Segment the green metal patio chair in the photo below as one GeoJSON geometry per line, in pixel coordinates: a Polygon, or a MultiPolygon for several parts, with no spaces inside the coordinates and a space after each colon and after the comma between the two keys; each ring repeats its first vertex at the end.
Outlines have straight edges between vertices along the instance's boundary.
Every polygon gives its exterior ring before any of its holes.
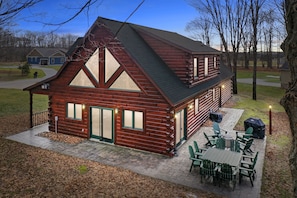
{"type": "Polygon", "coordinates": [[[225,149],[225,139],[221,138],[217,138],[219,139],[216,139],[216,148],[221,149],[225,149]]]}
{"type": "Polygon", "coordinates": [[[242,136],[238,134],[240,133],[236,132],[236,140],[241,142],[246,143],[248,140],[249,139],[253,137],[253,129],[252,127],[248,127],[245,132],[246,133],[242,134],[242,136]]]}
{"type": "Polygon", "coordinates": [[[202,160],[195,157],[194,151],[192,146],[190,144],[189,146],[189,150],[190,158],[188,158],[192,161],[191,166],[189,171],[190,173],[193,167],[200,167],[202,160]]]}
{"type": "Polygon", "coordinates": [[[250,154],[254,152],[251,150],[251,147],[253,143],[254,139],[252,138],[250,139],[245,143],[241,143],[240,141],[240,149],[243,153],[244,154],[246,155],[247,153],[251,153],[250,154]]]}
{"type": "Polygon", "coordinates": [[[236,140],[231,140],[230,150],[236,152],[240,152],[240,143],[236,140]]]}
{"type": "Polygon", "coordinates": [[[217,168],[218,170],[216,163],[209,160],[202,160],[202,163],[200,167],[201,183],[203,183],[203,177],[204,179],[208,178],[212,178],[213,183],[216,184],[217,180],[217,168]]]}
{"type": "Polygon", "coordinates": [[[236,177],[238,170],[234,167],[233,167],[228,164],[222,163],[224,164],[221,164],[218,171],[219,181],[219,186],[222,182],[227,181],[228,181],[228,185],[231,181],[232,185],[232,189],[234,190],[236,185],[236,177]]]}
{"type": "MultiPolygon", "coordinates": [[[[256,161],[257,161],[259,152],[255,152],[257,153],[253,156],[249,155],[242,155],[242,159],[244,160],[241,160],[241,166],[248,168],[251,168],[255,160],[256,161]]],[[[256,174],[256,169],[255,172],[256,174]]]]}
{"type": "Polygon", "coordinates": [[[204,155],[204,152],[208,149],[204,148],[199,148],[197,141],[194,140],[194,146],[195,152],[194,152],[196,157],[199,158],[199,157],[204,155]]]}
{"type": "Polygon", "coordinates": [[[203,132],[204,135],[207,141],[205,145],[210,147],[214,147],[216,144],[216,139],[211,137],[207,136],[205,132],[203,132]]]}
{"type": "Polygon", "coordinates": [[[239,168],[239,183],[241,183],[242,177],[249,177],[252,187],[254,186],[253,183],[254,179],[255,181],[255,176],[256,172],[255,167],[257,161],[258,155],[258,151],[253,159],[252,163],[241,162],[241,164],[239,168]]]}
{"type": "Polygon", "coordinates": [[[213,122],[213,126],[214,136],[212,137],[221,137],[222,135],[221,131],[228,132],[220,128],[219,124],[217,122],[213,122]]]}

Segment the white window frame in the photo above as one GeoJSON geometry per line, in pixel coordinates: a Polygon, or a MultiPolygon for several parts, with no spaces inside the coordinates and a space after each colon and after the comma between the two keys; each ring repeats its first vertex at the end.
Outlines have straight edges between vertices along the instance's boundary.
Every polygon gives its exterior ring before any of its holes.
{"type": "Polygon", "coordinates": [[[199,111],[199,100],[197,97],[194,102],[194,112],[196,115],[199,111]]]}
{"type": "Polygon", "coordinates": [[[209,57],[205,57],[204,60],[204,75],[207,76],[208,76],[209,63],[208,58],[209,57]]]}
{"type": "Polygon", "coordinates": [[[216,97],[216,88],[213,88],[212,91],[212,100],[215,101],[216,97]]]}
{"type": "Polygon", "coordinates": [[[127,128],[136,130],[143,131],[144,127],[144,112],[140,111],[128,110],[123,110],[123,128],[127,128]],[[129,124],[125,121],[128,121],[128,119],[126,116],[132,116],[128,118],[132,120],[130,121],[132,122],[128,125],[129,124]],[[134,116],[137,114],[141,114],[143,116],[134,116]],[[131,112],[131,115],[128,115],[128,113],[130,114],[131,112]]]}
{"type": "Polygon", "coordinates": [[[68,103],[67,104],[67,115],[66,113],[67,118],[78,120],[82,120],[82,114],[83,106],[82,104],[68,103]],[[70,114],[69,109],[70,109],[69,106],[72,105],[73,107],[73,115],[68,115],[70,114]]]}
{"type": "Polygon", "coordinates": [[[198,74],[199,76],[198,72],[199,68],[198,67],[198,59],[196,58],[194,58],[193,63],[193,74],[194,78],[198,78],[198,74]]]}
{"type": "Polygon", "coordinates": [[[217,69],[217,59],[216,58],[218,57],[214,56],[213,60],[214,68],[217,69]]]}

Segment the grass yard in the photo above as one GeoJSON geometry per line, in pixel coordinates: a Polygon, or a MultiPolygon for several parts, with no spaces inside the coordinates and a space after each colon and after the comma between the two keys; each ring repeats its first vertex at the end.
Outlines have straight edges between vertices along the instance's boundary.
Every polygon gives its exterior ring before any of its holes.
{"type": "MultiPolygon", "coordinates": [[[[0,117],[20,114],[24,114],[29,113],[29,93],[28,91],[24,91],[17,89],[0,89],[1,94],[0,101],[0,117]]],[[[34,112],[45,111],[48,107],[48,96],[44,95],[41,95],[33,94],[33,108],[34,112]]]]}
{"type": "Polygon", "coordinates": [[[283,107],[279,104],[281,97],[285,94],[285,90],[280,88],[263,86],[257,85],[257,99],[256,101],[252,99],[252,85],[246,84],[238,83],[238,91],[240,96],[241,96],[240,100],[238,100],[235,106],[235,108],[239,108],[245,110],[243,114],[238,123],[243,123],[247,118],[252,117],[257,117],[261,118],[263,122],[267,125],[268,125],[268,119],[269,105],[273,106],[272,107],[272,111],[275,112],[285,112],[283,107]]]}
{"type": "Polygon", "coordinates": [[[45,76],[45,73],[40,69],[36,69],[32,68],[30,69],[30,73],[27,75],[23,75],[21,74],[21,70],[17,68],[4,68],[0,67],[0,81],[7,81],[23,79],[27,79],[34,78],[34,75],[32,75],[36,72],[38,72],[38,78],[41,78],[45,76]]]}
{"type": "MultiPolygon", "coordinates": [[[[280,72],[278,71],[257,71],[257,79],[262,79],[267,82],[273,82],[280,83],[280,72]]],[[[243,78],[253,78],[253,70],[251,69],[249,70],[238,70],[237,73],[237,77],[238,79],[243,78]]]]}
{"type": "Polygon", "coordinates": [[[237,130],[244,130],[243,124],[245,120],[251,117],[261,118],[266,126],[266,145],[265,160],[263,170],[261,197],[265,198],[268,197],[277,197],[284,198],[293,197],[293,191],[292,178],[289,165],[289,153],[292,143],[292,136],[289,125],[289,121],[284,109],[279,102],[281,98],[284,94],[285,90],[275,87],[257,86],[257,101],[252,100],[252,85],[238,83],[238,95],[234,96],[233,100],[235,100],[233,107],[243,109],[245,110],[236,127],[237,130]],[[272,135],[269,135],[269,105],[272,105],[272,135]]]}

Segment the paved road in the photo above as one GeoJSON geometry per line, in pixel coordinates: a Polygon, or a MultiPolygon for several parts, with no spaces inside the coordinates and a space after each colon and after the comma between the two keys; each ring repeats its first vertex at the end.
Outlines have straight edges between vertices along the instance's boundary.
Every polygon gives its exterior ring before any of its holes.
{"type": "MultiPolygon", "coordinates": [[[[281,84],[279,83],[267,82],[262,79],[257,79],[256,84],[257,82],[257,85],[269,86],[276,87],[281,87],[281,84]]],[[[252,78],[245,78],[241,79],[237,79],[238,84],[239,83],[252,84],[252,78]]]]}
{"type": "Polygon", "coordinates": [[[51,77],[57,73],[57,71],[53,69],[49,68],[45,68],[40,66],[32,66],[32,68],[42,69],[44,71],[45,75],[43,78],[36,78],[20,80],[10,81],[0,81],[0,88],[18,89],[23,89],[30,86],[47,78],[51,77]]]}

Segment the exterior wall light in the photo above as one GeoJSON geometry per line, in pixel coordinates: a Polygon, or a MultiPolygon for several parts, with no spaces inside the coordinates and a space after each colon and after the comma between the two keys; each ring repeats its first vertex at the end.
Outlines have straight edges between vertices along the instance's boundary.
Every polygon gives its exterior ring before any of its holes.
{"type": "Polygon", "coordinates": [[[50,84],[49,83],[45,83],[41,85],[41,88],[44,90],[46,90],[50,88],[50,84]]]}

